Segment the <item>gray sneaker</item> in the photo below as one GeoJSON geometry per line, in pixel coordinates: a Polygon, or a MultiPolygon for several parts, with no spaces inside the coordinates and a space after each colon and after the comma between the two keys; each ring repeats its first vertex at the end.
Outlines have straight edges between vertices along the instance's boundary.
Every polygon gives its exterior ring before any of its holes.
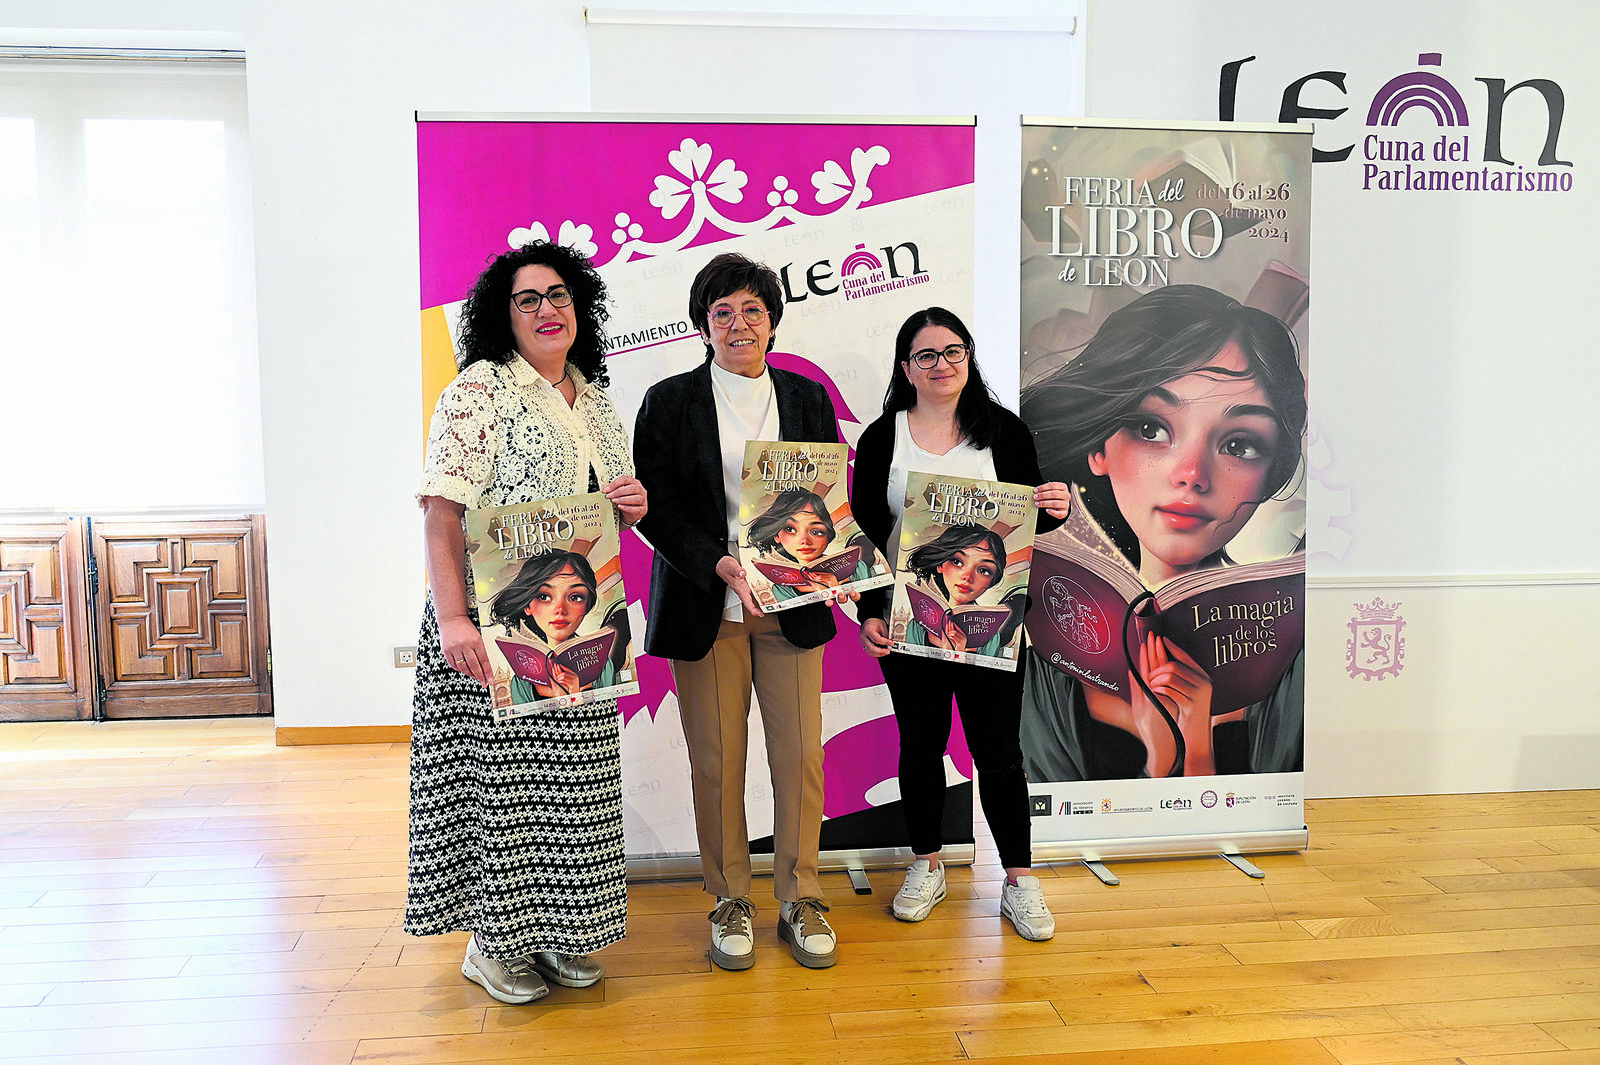
{"type": "Polygon", "coordinates": [[[1038,878],[1030,875],[1018,877],[1014,885],[1008,879],[1003,886],[1001,900],[1001,915],[1011,921],[1018,934],[1029,941],[1045,941],[1051,939],[1055,932],[1055,922],[1046,902],[1038,878]]]}
{"type": "Polygon", "coordinates": [[[754,907],[747,897],[719,898],[718,905],[709,915],[712,926],[710,955],[713,962],[722,969],[736,971],[750,968],[754,961],[754,938],[752,926],[754,907]]]}
{"type": "Polygon", "coordinates": [[[549,990],[543,978],[525,958],[516,958],[503,961],[490,958],[480,952],[475,935],[470,938],[462,967],[463,976],[479,984],[496,1000],[511,1005],[525,1004],[547,996],[549,990]]]}
{"type": "Polygon", "coordinates": [[[947,888],[945,872],[942,864],[931,868],[928,860],[916,859],[907,870],[904,881],[892,903],[892,915],[901,921],[916,922],[924,920],[935,906],[947,897],[947,888]]]}
{"type": "Polygon", "coordinates": [[[527,956],[526,960],[548,981],[570,988],[582,988],[592,986],[605,976],[604,967],[587,955],[577,955],[551,951],[540,951],[527,956]]]}
{"type": "Polygon", "coordinates": [[[809,968],[826,968],[834,965],[836,958],[836,936],[823,914],[829,908],[826,902],[817,898],[807,897],[794,902],[782,902],[778,930],[781,938],[790,944],[792,954],[799,963],[809,968]]]}

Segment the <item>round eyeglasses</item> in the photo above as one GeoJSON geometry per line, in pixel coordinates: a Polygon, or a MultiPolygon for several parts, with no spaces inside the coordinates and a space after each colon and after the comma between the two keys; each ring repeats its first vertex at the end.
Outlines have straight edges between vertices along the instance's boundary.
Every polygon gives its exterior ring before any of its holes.
{"type": "Polygon", "coordinates": [[[529,289],[513,293],[511,298],[515,308],[522,313],[536,313],[542,302],[547,300],[553,308],[564,308],[570,306],[573,301],[572,293],[566,286],[557,285],[545,292],[529,289]]]}
{"type": "Polygon", "coordinates": [[[935,367],[941,357],[951,366],[959,365],[968,358],[969,348],[963,344],[953,344],[940,351],[926,349],[910,354],[906,360],[915,362],[918,367],[927,370],[935,367]]]}
{"type": "Polygon", "coordinates": [[[740,317],[749,326],[753,328],[758,327],[767,319],[769,313],[766,309],[758,307],[751,307],[737,311],[727,308],[719,308],[711,312],[709,316],[711,323],[721,330],[731,328],[735,318],[740,317]]]}

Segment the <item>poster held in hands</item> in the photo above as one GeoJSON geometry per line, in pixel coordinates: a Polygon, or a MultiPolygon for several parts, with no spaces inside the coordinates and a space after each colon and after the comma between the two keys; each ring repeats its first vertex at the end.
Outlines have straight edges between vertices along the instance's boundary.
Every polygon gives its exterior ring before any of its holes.
{"type": "Polygon", "coordinates": [[[633,658],[626,595],[622,584],[617,520],[613,505],[598,492],[533,503],[468,510],[467,536],[479,622],[491,668],[490,701],[496,722],[555,708],[618,698],[639,692],[633,658]]]}
{"type": "Polygon", "coordinates": [[[911,472],[907,481],[907,503],[902,519],[889,628],[894,651],[1012,671],[1017,668],[1036,520],[1033,489],[1029,486],[911,472]]]}
{"type": "Polygon", "coordinates": [[[739,558],[754,597],[767,614],[891,584],[893,577],[885,560],[857,525],[851,513],[847,490],[847,444],[750,441],[746,446],[741,484],[739,558]]]}

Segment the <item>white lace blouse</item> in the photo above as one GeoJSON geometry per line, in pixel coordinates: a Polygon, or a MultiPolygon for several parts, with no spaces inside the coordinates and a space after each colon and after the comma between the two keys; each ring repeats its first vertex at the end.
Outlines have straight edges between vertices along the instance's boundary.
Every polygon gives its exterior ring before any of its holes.
{"type": "Polygon", "coordinates": [[[569,408],[560,393],[519,356],[504,365],[481,360],[464,369],[444,390],[433,413],[418,499],[436,495],[472,508],[538,501],[587,491],[591,465],[601,486],[634,470],[629,444],[616,412],[605,390],[588,382],[575,368],[570,371],[578,390],[574,405],[569,408]]]}

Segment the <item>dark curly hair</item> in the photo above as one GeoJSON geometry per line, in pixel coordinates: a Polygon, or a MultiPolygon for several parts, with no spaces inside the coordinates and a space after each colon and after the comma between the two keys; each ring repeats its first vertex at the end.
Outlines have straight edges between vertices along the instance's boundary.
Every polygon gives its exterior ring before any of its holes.
{"type": "Polygon", "coordinates": [[[573,294],[577,334],[566,358],[588,380],[603,386],[610,382],[605,364],[606,339],[603,327],[609,316],[607,286],[588,259],[571,248],[540,239],[493,257],[474,285],[460,312],[458,370],[483,360],[505,364],[518,357],[510,316],[516,312],[510,304],[514,276],[522,266],[543,265],[555,271],[573,294]]]}

